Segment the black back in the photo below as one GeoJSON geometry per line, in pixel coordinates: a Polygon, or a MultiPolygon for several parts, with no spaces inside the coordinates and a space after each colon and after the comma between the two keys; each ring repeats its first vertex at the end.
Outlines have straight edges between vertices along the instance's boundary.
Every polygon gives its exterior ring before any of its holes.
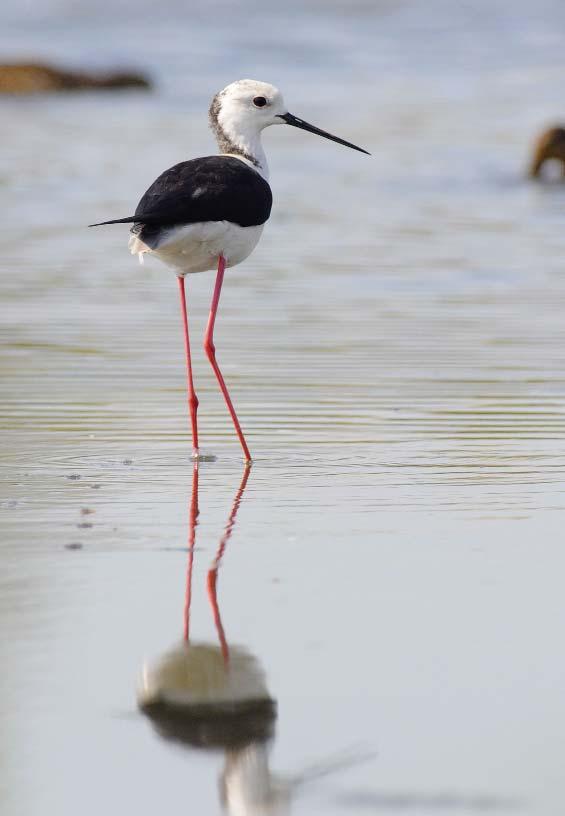
{"type": "Polygon", "coordinates": [[[167,228],[200,222],[217,221],[227,221],[246,227],[261,225],[269,219],[272,205],[272,194],[269,184],[254,170],[241,160],[231,157],[219,155],[199,158],[177,164],[164,172],[155,180],[142,197],[133,216],[95,224],[90,226],[118,223],[133,223],[132,232],[151,242],[156,241],[167,228]]]}
{"type": "Polygon", "coordinates": [[[244,227],[260,225],[268,220],[272,204],[272,195],[269,184],[254,170],[240,160],[232,157],[210,156],[179,163],[167,170],[157,178],[142,197],[135,211],[135,222],[162,227],[200,222],[226,220],[244,227]]]}

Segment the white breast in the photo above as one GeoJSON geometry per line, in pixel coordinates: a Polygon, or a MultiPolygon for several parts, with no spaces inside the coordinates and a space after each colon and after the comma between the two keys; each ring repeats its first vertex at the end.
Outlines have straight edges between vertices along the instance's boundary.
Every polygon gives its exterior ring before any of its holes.
{"type": "Polygon", "coordinates": [[[247,227],[243,227],[227,221],[201,222],[172,228],[164,232],[156,248],[152,249],[148,246],[136,235],[132,235],[129,242],[129,247],[132,254],[137,254],[141,262],[144,254],[150,253],[175,270],[176,274],[195,273],[217,268],[219,254],[224,255],[228,267],[234,266],[247,258],[256,246],[263,231],[263,225],[247,227]]]}

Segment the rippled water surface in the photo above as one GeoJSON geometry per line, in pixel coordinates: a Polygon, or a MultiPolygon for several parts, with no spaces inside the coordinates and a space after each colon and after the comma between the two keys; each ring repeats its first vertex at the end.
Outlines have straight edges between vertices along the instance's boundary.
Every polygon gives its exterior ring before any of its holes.
{"type": "Polygon", "coordinates": [[[230,814],[413,814],[506,812],[553,816],[565,810],[562,761],[565,739],[561,637],[565,614],[562,549],[565,500],[565,187],[528,183],[523,174],[537,130],[563,118],[565,7],[560,3],[409,2],[203,5],[135,3],[26,5],[8,0],[0,33],[1,56],[39,55],[88,67],[133,65],[145,68],[158,80],[155,92],[0,100],[1,291],[1,502],[2,814],[220,813],[220,789],[230,814]],[[206,123],[207,101],[216,90],[241,75],[278,83],[292,112],[371,150],[371,159],[287,127],[265,133],[275,205],[259,247],[248,261],[227,273],[216,331],[217,350],[255,460],[243,489],[241,452],[200,345],[213,284],[211,273],[190,277],[188,291],[203,452],[211,458],[198,467],[198,517],[185,406],[182,337],[174,276],[156,262],[140,266],[127,253],[127,227],[85,230],[90,222],[129,214],[146,187],[165,166],[214,151],[206,123]],[[191,632],[198,642],[219,644],[206,594],[207,573],[222,545],[217,591],[226,639],[254,656],[278,709],[271,734],[243,751],[199,748],[164,738],[136,707],[136,688],[144,662],[163,654],[182,638],[187,555],[194,536],[191,632]]]}

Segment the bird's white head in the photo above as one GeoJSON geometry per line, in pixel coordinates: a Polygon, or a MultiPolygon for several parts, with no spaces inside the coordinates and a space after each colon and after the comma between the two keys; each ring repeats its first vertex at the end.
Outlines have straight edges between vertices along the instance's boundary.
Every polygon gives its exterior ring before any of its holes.
{"type": "Polygon", "coordinates": [[[283,115],[287,112],[282,95],[276,87],[267,83],[248,79],[243,79],[230,84],[215,96],[210,107],[210,115],[211,119],[217,118],[223,129],[234,131],[250,130],[259,132],[269,125],[278,124],[283,124],[283,120],[278,116],[283,115]]]}
{"type": "Polygon", "coordinates": [[[284,124],[283,119],[278,116],[286,112],[284,101],[278,89],[270,84],[254,80],[244,79],[232,83],[214,96],[209,111],[210,125],[216,137],[220,151],[224,154],[235,155],[246,160],[256,167],[263,175],[267,175],[267,165],[260,141],[260,133],[264,128],[274,124],[284,124]]]}
{"type": "Polygon", "coordinates": [[[234,155],[251,163],[263,176],[268,177],[267,163],[260,139],[261,131],[268,126],[278,124],[287,124],[306,130],[362,152],[367,153],[363,149],[319,129],[288,112],[281,93],[275,86],[255,80],[243,79],[232,83],[214,96],[209,111],[210,125],[215,134],[221,154],[234,155]]]}

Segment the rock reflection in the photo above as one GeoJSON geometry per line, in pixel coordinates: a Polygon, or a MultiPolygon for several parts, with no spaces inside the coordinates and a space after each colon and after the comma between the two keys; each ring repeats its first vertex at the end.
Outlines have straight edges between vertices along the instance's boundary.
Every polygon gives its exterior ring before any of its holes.
{"type": "Polygon", "coordinates": [[[218,570],[235,523],[237,514],[250,474],[250,468],[246,466],[213,562],[207,574],[207,591],[219,644],[192,642],[191,629],[192,578],[198,514],[198,465],[194,464],[189,517],[188,551],[183,641],[163,655],[154,665],[144,667],[138,698],[139,707],[146,714],[161,737],[192,748],[225,750],[225,761],[220,780],[220,797],[223,805],[230,814],[241,816],[284,813],[288,810],[289,786],[278,782],[269,769],[269,747],[274,734],[276,703],[269,693],[264,672],[258,660],[246,648],[228,645],[221,617],[217,596],[218,570]]]}

